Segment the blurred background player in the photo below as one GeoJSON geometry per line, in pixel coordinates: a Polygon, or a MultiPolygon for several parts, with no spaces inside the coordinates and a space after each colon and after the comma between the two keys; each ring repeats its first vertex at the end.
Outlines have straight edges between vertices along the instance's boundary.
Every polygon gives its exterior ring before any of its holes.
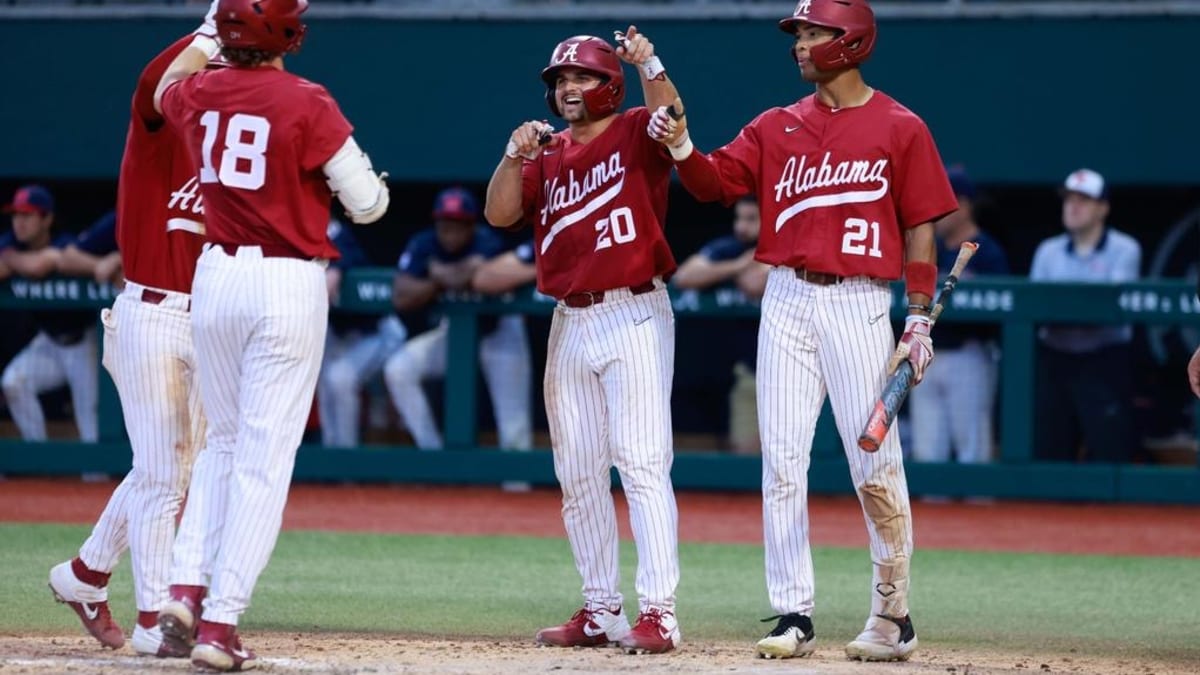
{"type": "MultiPolygon", "coordinates": [[[[913,389],[909,400],[912,440],[912,459],[925,462],[950,462],[952,449],[954,458],[960,463],[983,463],[991,460],[994,438],[992,420],[997,381],[995,344],[998,328],[992,324],[947,323],[939,326],[937,364],[928,370],[921,386],[913,389]]],[[[958,200],[958,210],[936,221],[938,270],[942,274],[949,273],[962,243],[971,241],[981,244],[961,278],[1009,274],[1009,268],[1005,252],[996,241],[979,227],[975,215],[977,191],[963,167],[951,167],[948,171],[949,180],[958,200]]]]}
{"type": "MultiPolygon", "coordinates": [[[[1055,461],[1075,461],[1081,457],[1089,461],[1122,462],[1129,459],[1138,442],[1132,407],[1133,385],[1132,325],[1091,326],[1045,325],[1038,330],[1040,344],[1036,372],[1036,404],[1034,454],[1039,459],[1055,461]]],[[[1061,188],[1063,233],[1046,239],[1036,248],[1029,279],[1042,282],[1078,282],[1111,284],[1137,280],[1140,274],[1141,248],[1134,238],[1106,224],[1109,208],[1107,184],[1101,175],[1090,169],[1080,169],[1069,174],[1061,188]]]]}
{"type": "MultiPolygon", "coordinates": [[[[76,609],[88,630],[108,647],[120,647],[122,631],[111,618],[107,603],[107,581],[125,549],[130,549],[137,617],[131,640],[135,652],[163,657],[186,657],[191,653],[188,641],[165,639],[157,623],[159,611],[167,600],[175,522],[188,485],[193,459],[204,438],[204,418],[201,410],[189,310],[192,279],[204,232],[202,202],[197,194],[196,171],[182,139],[168,127],[153,105],[154,90],[169,64],[186,48],[210,55],[216,51],[213,3],[204,23],[192,34],[182,37],[157,55],[141,72],[131,101],[131,115],[119,177],[116,237],[121,259],[66,249],[62,265],[75,265],[82,274],[90,264],[97,279],[123,271],[127,278],[123,292],[101,315],[105,331],[103,363],[116,385],[132,451],[132,469],[118,486],[77,557],[52,569],[50,582],[55,594],[76,609]]],[[[86,232],[78,239],[86,244],[92,237],[86,232]]]]}
{"type": "MultiPolygon", "coordinates": [[[[421,316],[446,292],[470,291],[473,275],[484,262],[500,254],[504,243],[494,231],[478,222],[479,213],[474,195],[462,188],[451,187],[436,195],[432,216],[436,224],[415,234],[400,257],[394,283],[393,302],[400,315],[421,316]]],[[[492,403],[500,448],[524,450],[532,446],[530,351],[522,315],[503,315],[492,321],[480,321],[479,360],[492,403]]],[[[419,448],[430,450],[442,449],[443,439],[421,385],[421,381],[446,375],[448,321],[441,317],[433,329],[414,335],[387,362],[384,369],[387,387],[394,404],[419,448]]],[[[421,319],[413,317],[410,322],[416,325],[421,319]]]]}
{"type": "Polygon", "coordinates": [[[536,267],[533,241],[529,240],[479,265],[472,278],[472,287],[475,291],[491,295],[501,295],[536,281],[536,267]]]}
{"type": "MultiPolygon", "coordinates": [[[[29,344],[22,349],[4,369],[0,382],[11,414],[25,441],[47,440],[45,415],[38,396],[66,384],[70,390],[73,411],[80,439],[86,442],[97,442],[98,359],[97,354],[96,315],[94,310],[35,310],[30,312],[38,331],[29,344]]],[[[30,279],[41,279],[59,272],[64,251],[72,246],[93,255],[104,256],[115,250],[111,220],[103,219],[78,238],[66,233],[55,235],[52,231],[55,224],[55,202],[50,192],[40,185],[27,185],[17,190],[11,203],[4,206],[4,212],[12,214],[12,231],[0,237],[0,279],[18,276],[30,279]]]]}
{"type": "Polygon", "coordinates": [[[336,305],[346,270],[369,265],[367,257],[349,227],[334,218],[328,224],[328,235],[341,256],[326,269],[326,278],[331,308],[323,362],[319,376],[317,394],[323,445],[328,447],[351,448],[360,445],[362,394],[365,386],[381,372],[387,359],[403,345],[406,335],[405,327],[394,314],[380,315],[340,310],[336,305]]]}
{"type": "MultiPolygon", "coordinates": [[[[756,301],[761,298],[769,267],[754,260],[760,225],[758,204],[753,197],[746,196],[737,200],[734,205],[734,219],[731,234],[715,238],[681,264],[671,282],[680,289],[701,290],[723,285],[731,285],[742,291],[747,297],[756,301]]],[[[735,454],[758,454],[760,447],[756,406],[754,373],[758,324],[758,319],[721,320],[733,324],[727,331],[723,325],[713,335],[727,335],[733,343],[719,352],[733,356],[732,372],[733,383],[729,396],[729,443],[735,454]]]]}
{"type": "Polygon", "coordinates": [[[763,449],[764,530],[768,595],[779,622],[756,646],[758,655],[769,658],[803,657],[814,652],[812,614],[815,596],[807,510],[808,470],[817,418],[828,394],[867,526],[873,568],[870,610],[862,632],[844,648],[848,658],[875,661],[907,660],[918,645],[908,606],[912,536],[912,516],[900,442],[893,428],[875,454],[859,450],[857,439],[889,375],[886,368],[894,352],[903,355],[912,366],[914,383],[919,383],[933,358],[929,313],[937,275],[934,222],[958,208],[929,129],[917,114],[865,83],[859,66],[871,55],[878,31],[867,0],[804,0],[777,26],[794,39],[791,55],[802,79],[815,86],[815,93],[785,107],[773,107],[750,122],[732,142],[708,155],[697,152],[688,137],[686,117],[675,121],[664,106],[654,112],[647,131],[668,145],[685,188],[700,200],[730,203],[740,195],[756,193],[763,213],[757,259],[772,266],[762,304],[758,350],[758,400],[763,449]],[[889,282],[904,275],[908,302],[904,332],[897,346],[888,316],[893,302],[889,282]]]}
{"type": "Polygon", "coordinates": [[[556,475],[563,492],[562,514],[586,603],[567,622],[537,632],[538,643],[563,647],[616,644],[631,652],[663,653],[677,648],[681,636],[675,612],[675,593],[679,577],[677,544],[678,516],[670,474],[673,455],[670,402],[674,365],[674,316],[664,285],[676,266],[663,234],[671,160],[644,135],[650,113],[642,106],[618,113],[626,91],[622,60],[638,67],[646,104],[657,106],[671,103],[677,95],[651,43],[631,25],[617,50],[600,38],[580,34],[558,43],[542,73],[548,107],[570,127],[541,143],[553,129],[543,122],[527,121],[514,130],[488,185],[487,218],[492,225],[505,228],[533,221],[538,290],[559,300],[552,318],[544,385],[556,475]],[[638,554],[639,617],[632,629],[624,612],[618,577],[617,523],[609,474],[614,465],[621,476],[638,554]]]}
{"type": "Polygon", "coordinates": [[[63,250],[58,272],[67,276],[90,278],[99,284],[108,284],[120,290],[124,283],[122,253],[117,249],[116,234],[116,212],[108,212],[91,227],[78,235],[75,240],[63,250]]]}
{"type": "Polygon", "coordinates": [[[198,168],[208,244],[197,262],[192,303],[192,323],[202,398],[208,421],[205,453],[210,461],[196,467],[181,530],[173,551],[171,599],[160,613],[160,627],[174,639],[189,639],[200,597],[205,595],[191,659],[196,666],[225,671],[254,667],[255,654],[242,646],[236,628],[277,540],[296,454],[312,407],[328,322],[327,263],[338,255],[326,232],[334,193],[354,223],[375,222],[389,205],[388,189],[352,136],[352,127],[325,88],[284,71],[283,55],[298,52],[307,30],[300,17],[309,5],[305,0],[219,0],[216,23],[226,67],[199,73],[207,63],[204,53],[186,49],[168,68],[155,93],[155,104],[171,127],[183,137],[198,168]]]}

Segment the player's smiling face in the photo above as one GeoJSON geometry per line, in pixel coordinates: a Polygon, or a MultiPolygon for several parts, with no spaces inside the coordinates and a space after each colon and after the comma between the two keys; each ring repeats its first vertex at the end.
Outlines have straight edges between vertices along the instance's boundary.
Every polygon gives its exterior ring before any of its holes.
{"type": "Polygon", "coordinates": [[[827,73],[816,68],[811,61],[810,51],[812,47],[832,41],[838,37],[839,32],[833,29],[808,23],[800,23],[796,29],[793,53],[802,75],[806,81],[815,82],[831,79],[835,73],[827,73]]]}
{"type": "Polygon", "coordinates": [[[594,73],[577,68],[564,68],[559,73],[556,80],[555,93],[555,99],[564,120],[568,122],[578,122],[587,120],[587,115],[582,96],[583,92],[596,88],[602,84],[602,79],[594,73]]]}

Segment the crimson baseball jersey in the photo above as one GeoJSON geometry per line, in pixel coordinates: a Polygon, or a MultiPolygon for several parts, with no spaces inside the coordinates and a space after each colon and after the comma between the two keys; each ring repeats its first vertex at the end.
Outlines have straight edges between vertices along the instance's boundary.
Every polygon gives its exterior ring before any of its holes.
{"type": "Polygon", "coordinates": [[[138,284],[190,294],[197,256],[201,249],[204,233],[202,200],[199,195],[195,167],[183,141],[153,108],[153,93],[167,66],[195,37],[189,34],[169,46],[146,66],[139,77],[131,102],[131,115],[120,171],[118,190],[116,238],[126,278],[138,284]]]}
{"type": "Polygon", "coordinates": [[[161,102],[165,118],[184,137],[199,167],[199,184],[206,208],[207,239],[214,242],[275,247],[303,257],[338,258],[337,248],[326,237],[332,196],[322,167],[351,135],[352,128],[329,93],[322,87],[293,74],[268,66],[253,68],[227,68],[205,71],[171,85],[164,93],[161,102]]]}
{"type": "Polygon", "coordinates": [[[835,110],[811,95],[787,107],[769,109],[747,125],[733,141],[705,157],[696,152],[678,166],[683,185],[699,199],[730,202],[742,195],[755,194],[760,204],[762,224],[755,258],[764,263],[848,276],[863,275],[888,280],[901,277],[904,260],[903,230],[940,218],[957,209],[957,203],[930,132],[919,117],[882,92],[876,91],[865,105],[835,110]]]}
{"type": "Polygon", "coordinates": [[[556,134],[558,142],[546,146],[534,161],[525,161],[522,170],[525,217],[533,223],[538,285],[540,292],[558,298],[585,291],[601,291],[642,284],[657,276],[669,277],[677,267],[662,230],[665,221],[671,161],[662,146],[648,137],[646,130],[650,114],[645,107],[638,107],[616,114],[606,130],[586,144],[575,143],[568,130],[556,134]]]}

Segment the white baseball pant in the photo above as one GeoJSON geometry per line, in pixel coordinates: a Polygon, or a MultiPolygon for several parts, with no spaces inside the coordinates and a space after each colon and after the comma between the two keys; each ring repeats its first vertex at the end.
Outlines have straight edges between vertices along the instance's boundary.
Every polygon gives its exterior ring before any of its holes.
{"type": "Polygon", "coordinates": [[[893,426],[876,454],[860,451],[856,442],[886,381],[886,365],[895,345],[889,314],[892,297],[888,283],[859,277],[824,287],[798,279],[791,268],[778,267],[771,270],[762,304],[756,373],[763,458],[764,536],[766,543],[766,575],[770,601],[775,612],[811,615],[815,601],[807,505],[807,474],[817,418],[828,392],[854,485],[863,507],[874,566],[871,614],[907,615],[908,568],[912,550],[911,512],[900,444],[893,426]]]}
{"type": "Polygon", "coordinates": [[[636,584],[641,611],[650,606],[673,610],[679,577],[677,509],[670,476],[673,454],[670,402],[674,359],[674,318],[667,292],[662,289],[634,296],[626,288],[606,292],[604,302],[585,308],[556,307],[550,331],[544,387],[556,475],[563,492],[562,515],[577,568],[583,580],[582,592],[589,608],[620,606],[617,523],[609,470],[616,465],[627,500],[638,557],[636,584]]]}
{"type": "Polygon", "coordinates": [[[0,381],[10,412],[25,441],[46,441],[47,435],[44,414],[38,395],[66,384],[69,386],[76,424],[82,441],[95,443],[98,439],[97,407],[98,393],[97,339],[95,329],[88,328],[79,342],[66,346],[58,344],[44,332],[37,333],[30,343],[18,353],[5,369],[0,381]]]}
{"type": "Polygon", "coordinates": [[[242,246],[233,257],[217,246],[210,246],[199,258],[194,284],[192,321],[203,402],[208,418],[207,446],[197,458],[188,504],[174,551],[172,584],[209,585],[202,618],[212,622],[237,624],[277,541],[295,457],[311,408],[325,340],[328,308],[324,261],[263,257],[259,247],[242,246]],[[211,560],[211,579],[204,579],[206,560],[211,560]]]}
{"type": "Polygon", "coordinates": [[[329,331],[326,338],[325,355],[318,382],[318,402],[323,442],[326,447],[350,448],[358,446],[360,441],[360,392],[365,385],[381,371],[387,359],[403,345],[407,331],[396,316],[389,315],[380,319],[376,332],[367,334],[355,332],[340,337],[329,331]]]}
{"type": "Polygon", "coordinates": [[[959,463],[985,463],[991,461],[993,438],[992,416],[996,383],[996,365],[989,346],[977,340],[971,340],[954,349],[936,349],[936,362],[928,368],[920,386],[914,388],[910,394],[909,403],[912,459],[923,462],[945,462],[950,460],[952,447],[959,463]]]}
{"type": "MultiPolygon", "coordinates": [[[[479,340],[479,356],[482,372],[490,394],[501,449],[526,450],[532,447],[531,390],[531,359],[523,318],[517,314],[499,317],[497,329],[479,340]]],[[[393,402],[418,446],[423,449],[439,449],[444,446],[427,399],[421,387],[421,382],[426,379],[444,376],[446,371],[448,323],[444,318],[436,328],[409,339],[402,349],[389,358],[384,368],[385,381],[393,402]]]]}
{"type": "Polygon", "coordinates": [[[114,569],[127,546],[130,551],[137,610],[156,613],[167,599],[175,520],[187,489],[194,454],[203,441],[205,425],[196,376],[188,295],[159,289],[148,289],[164,296],[159,305],[142,302],[142,292],[148,288],[129,280],[111,308],[101,311],[104,333],[102,364],[110,373],[117,388],[132,449],[132,469],[116,489],[78,556],[89,569],[109,573],[114,569]]]}

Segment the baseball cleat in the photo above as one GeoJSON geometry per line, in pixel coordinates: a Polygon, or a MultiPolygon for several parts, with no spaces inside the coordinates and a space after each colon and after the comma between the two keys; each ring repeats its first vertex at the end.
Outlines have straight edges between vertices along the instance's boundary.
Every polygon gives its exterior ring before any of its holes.
{"type": "Polygon", "coordinates": [[[121,648],[125,641],[122,629],[112,618],[107,600],[107,589],[85,583],[78,578],[73,569],[73,561],[67,561],[53,567],[49,576],[49,586],[56,600],[71,607],[79,617],[85,629],[104,646],[115,650],[121,648]]]}
{"type": "Polygon", "coordinates": [[[174,651],[184,651],[184,656],[190,653],[196,637],[197,619],[199,615],[203,598],[206,593],[206,588],[202,586],[184,585],[171,585],[170,590],[170,598],[159,611],[158,624],[163,641],[170,644],[170,649],[174,651]]]}
{"type": "Polygon", "coordinates": [[[258,666],[255,653],[243,647],[234,625],[200,620],[195,647],[191,651],[192,664],[198,668],[224,672],[250,670],[258,666]]]}
{"type": "Polygon", "coordinates": [[[681,642],[681,634],[674,612],[659,608],[649,607],[641,612],[635,625],[628,635],[620,640],[620,646],[630,654],[656,654],[669,652],[677,648],[681,642]]]}
{"type": "Polygon", "coordinates": [[[764,621],[778,620],[777,626],[756,644],[756,653],[760,658],[771,659],[780,659],[806,656],[815,652],[815,634],[810,617],[796,613],[770,617],[764,621]]]}
{"type": "Polygon", "coordinates": [[[869,618],[863,631],[856,639],[847,644],[846,649],[847,657],[852,660],[871,661],[903,661],[908,659],[918,646],[918,642],[910,617],[895,618],[882,615],[876,615],[869,618]]]}
{"type": "Polygon", "coordinates": [[[176,641],[165,640],[160,627],[146,628],[140,625],[136,625],[132,634],[130,642],[135,652],[140,655],[151,656],[162,658],[188,658],[192,649],[186,645],[182,645],[176,641]]]}
{"type": "Polygon", "coordinates": [[[546,646],[569,647],[596,647],[609,645],[623,639],[630,631],[630,625],[620,608],[614,611],[607,608],[589,609],[585,607],[578,610],[565,624],[540,630],[535,637],[538,644],[546,646]]]}

